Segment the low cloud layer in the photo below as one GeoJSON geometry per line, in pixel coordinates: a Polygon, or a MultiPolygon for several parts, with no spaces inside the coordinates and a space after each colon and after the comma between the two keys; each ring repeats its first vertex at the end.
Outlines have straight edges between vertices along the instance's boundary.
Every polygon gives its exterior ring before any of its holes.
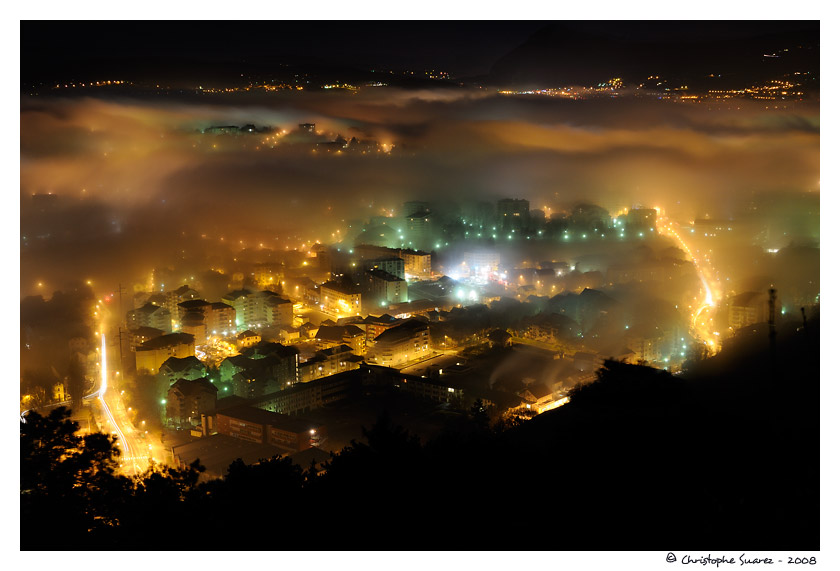
{"type": "MultiPolygon", "coordinates": [[[[727,216],[761,193],[819,190],[819,110],[817,102],[785,110],[750,102],[734,103],[732,109],[709,110],[707,106],[632,99],[573,101],[548,98],[514,98],[473,90],[416,91],[375,88],[357,93],[296,93],[212,99],[207,102],[73,99],[23,99],[21,113],[21,184],[22,234],[44,231],[30,227],[40,218],[31,195],[50,192],[75,204],[66,215],[52,218],[52,234],[68,236],[64,244],[72,244],[86,209],[103,220],[103,232],[120,229],[100,256],[105,266],[111,256],[144,252],[153,258],[156,244],[174,236],[210,234],[216,239],[243,240],[273,238],[278,246],[319,237],[324,239],[348,220],[364,219],[416,199],[487,200],[509,197],[530,199],[533,206],[559,208],[583,199],[611,208],[654,203],[692,220],[695,215],[727,216]],[[330,155],[280,145],[272,149],[265,135],[244,135],[231,140],[196,133],[209,125],[253,125],[292,130],[301,122],[314,122],[324,136],[369,139],[397,146],[391,155],[330,155]]],[[[72,256],[96,258],[96,252],[63,252],[59,267],[72,256]]],[[[25,248],[22,261],[24,284],[37,278],[29,269],[25,248]]],[[[57,246],[37,254],[38,266],[49,262],[57,246]]]]}

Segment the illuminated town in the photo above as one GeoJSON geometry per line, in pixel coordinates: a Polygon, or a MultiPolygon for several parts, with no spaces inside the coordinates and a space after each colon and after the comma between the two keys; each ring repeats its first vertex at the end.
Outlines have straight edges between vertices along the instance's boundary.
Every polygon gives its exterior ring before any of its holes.
{"type": "MultiPolygon", "coordinates": [[[[518,22],[462,23],[464,36],[511,38],[499,56],[456,60],[397,50],[391,60],[373,58],[361,39],[343,51],[326,40],[320,59],[250,58],[260,42],[223,43],[235,58],[208,51],[206,61],[153,59],[134,70],[131,50],[112,56],[112,70],[83,51],[60,62],[22,58],[20,234],[21,324],[22,549],[140,549],[257,550],[361,548],[410,549],[425,526],[437,531],[422,549],[497,549],[501,537],[515,550],[666,549],[792,549],[819,552],[819,453],[798,467],[758,467],[766,451],[818,449],[820,251],[819,22],[728,22],[731,46],[691,51],[684,68],[663,57],[623,68],[596,50],[565,70],[540,67],[570,46],[619,43],[615,25],[559,23],[518,22]],[[673,526],[638,514],[669,509],[671,500],[696,513],[673,526]],[[714,454],[741,467],[729,478],[691,461],[714,454]],[[164,540],[154,525],[171,516],[183,528],[164,540]],[[42,525],[54,547],[25,536],[29,526],[42,525]],[[534,529],[551,502],[553,529],[534,529]],[[630,513],[657,532],[647,541],[630,513]],[[67,452],[47,455],[49,437],[67,452]],[[731,541],[742,526],[753,529],[740,543],[731,541]],[[790,494],[773,512],[766,501],[790,494]],[[696,516],[706,506],[720,516],[696,516]]],[[[21,22],[22,47],[44,33],[62,35],[62,22],[21,22]]],[[[638,53],[648,57],[659,33],[648,21],[638,53]]],[[[282,55],[305,37],[289,28],[282,55]]],[[[689,23],[669,23],[700,39],[706,33],[689,23]]],[[[635,49],[630,26],[619,44],[635,49]]],[[[413,38],[409,21],[394,30],[413,38]]]]}

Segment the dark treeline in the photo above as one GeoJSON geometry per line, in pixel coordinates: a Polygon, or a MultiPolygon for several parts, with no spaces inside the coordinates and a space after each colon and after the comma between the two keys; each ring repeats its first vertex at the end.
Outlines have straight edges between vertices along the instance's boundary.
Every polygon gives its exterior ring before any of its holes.
{"type": "Polygon", "coordinates": [[[160,469],[134,480],[115,475],[114,443],[105,435],[76,436],[65,412],[59,410],[46,417],[30,414],[21,426],[21,549],[242,550],[394,550],[639,550],[707,549],[768,550],[819,550],[819,333],[817,320],[809,320],[807,328],[780,332],[772,345],[766,330],[736,340],[720,354],[677,376],[647,367],[607,362],[595,382],[573,389],[570,404],[517,425],[493,425],[478,407],[425,444],[384,415],[364,432],[365,437],[334,456],[324,471],[303,470],[288,459],[274,458],[252,466],[235,461],[223,479],[199,482],[200,465],[184,470],[160,469]]]}

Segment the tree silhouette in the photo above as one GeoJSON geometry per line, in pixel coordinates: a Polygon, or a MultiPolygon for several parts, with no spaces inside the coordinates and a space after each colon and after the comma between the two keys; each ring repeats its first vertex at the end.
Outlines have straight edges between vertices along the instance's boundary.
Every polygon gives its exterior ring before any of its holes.
{"type": "Polygon", "coordinates": [[[70,358],[67,376],[67,391],[72,401],[72,410],[79,410],[81,407],[86,383],[85,376],[85,368],[82,359],[81,353],[71,353],[70,358]]]}
{"type": "Polygon", "coordinates": [[[481,400],[477,398],[470,409],[470,414],[476,424],[481,430],[485,430],[489,429],[490,423],[490,418],[485,409],[481,400]]]}
{"type": "Polygon", "coordinates": [[[442,434],[423,443],[385,414],[363,430],[364,438],[333,454],[322,475],[306,472],[287,458],[274,457],[252,465],[236,460],[224,478],[199,482],[200,464],[182,470],[157,466],[134,480],[117,475],[114,439],[104,434],[80,436],[63,408],[44,417],[32,412],[21,425],[21,548],[263,549],[278,546],[414,549],[419,537],[436,549],[495,549],[501,541],[551,546],[561,537],[563,549],[669,549],[687,536],[723,550],[772,548],[814,550],[819,549],[819,332],[816,318],[805,332],[780,333],[778,363],[767,364],[766,347],[729,353],[727,348],[687,375],[673,376],[657,369],[607,361],[595,381],[572,390],[570,403],[529,420],[498,424],[491,430],[477,430],[480,403],[442,434]],[[782,407],[777,392],[766,390],[770,369],[797,381],[786,388],[782,407]],[[557,505],[551,525],[535,525],[528,508],[557,505]],[[161,522],[183,522],[175,534],[162,531],[161,522]],[[773,461],[779,458],[796,458],[796,462],[773,461]]]}
{"type": "MultiPolygon", "coordinates": [[[[55,541],[66,541],[72,546],[86,534],[93,533],[118,524],[117,510],[129,487],[128,479],[116,475],[119,452],[115,445],[115,438],[100,432],[83,436],[77,435],[78,424],[69,420],[70,411],[60,406],[45,417],[31,411],[21,424],[21,527],[27,531],[38,530],[36,537],[49,537],[55,541]]],[[[21,533],[22,542],[34,540],[28,533],[21,533]]]]}

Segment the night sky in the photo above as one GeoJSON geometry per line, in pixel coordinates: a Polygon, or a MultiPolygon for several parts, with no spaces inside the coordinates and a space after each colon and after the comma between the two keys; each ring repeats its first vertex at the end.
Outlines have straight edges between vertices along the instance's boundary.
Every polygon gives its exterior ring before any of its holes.
{"type": "MultiPolygon", "coordinates": [[[[152,65],[158,69],[191,61],[216,62],[262,62],[285,61],[371,67],[444,69],[456,76],[486,73],[497,60],[526,41],[532,34],[549,25],[557,25],[560,21],[507,20],[462,21],[409,20],[389,21],[360,20],[242,21],[27,21],[21,23],[22,75],[24,79],[49,81],[55,75],[84,74],[90,70],[105,68],[127,71],[152,65]]],[[[627,40],[651,42],[696,42],[701,40],[749,38],[763,35],[795,31],[819,32],[815,21],[614,21],[570,20],[561,23],[572,30],[627,40]]]]}

